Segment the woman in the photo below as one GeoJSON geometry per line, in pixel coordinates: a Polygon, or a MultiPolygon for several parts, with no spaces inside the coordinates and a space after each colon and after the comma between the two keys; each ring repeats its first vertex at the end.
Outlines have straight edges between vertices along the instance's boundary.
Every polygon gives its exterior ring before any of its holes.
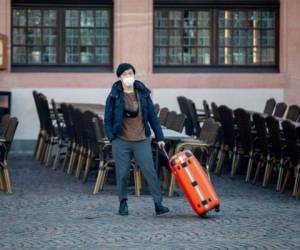
{"type": "Polygon", "coordinates": [[[120,215],[128,215],[127,196],[127,178],[133,156],[144,176],[149,186],[150,191],[154,201],[156,214],[159,215],[169,212],[169,208],[162,206],[162,195],[160,185],[154,166],[153,162],[150,136],[151,132],[149,124],[154,132],[160,148],[164,147],[164,138],[150,95],[150,91],[142,82],[135,80],[135,69],[131,64],[123,63],[118,66],[116,73],[119,80],[113,84],[111,91],[106,100],[105,115],[104,121],[106,134],[109,140],[112,141],[112,151],[115,162],[119,201],[120,201],[119,212],[120,215]]]}

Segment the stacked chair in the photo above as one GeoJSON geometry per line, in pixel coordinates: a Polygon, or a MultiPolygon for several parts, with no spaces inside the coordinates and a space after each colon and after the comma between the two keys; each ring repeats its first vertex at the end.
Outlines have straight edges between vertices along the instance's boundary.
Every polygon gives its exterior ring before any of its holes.
{"type": "Polygon", "coordinates": [[[12,186],[9,173],[7,160],[8,156],[18,124],[18,119],[15,117],[11,117],[8,115],[4,115],[6,116],[3,116],[0,122],[0,190],[2,190],[9,193],[12,193],[12,186]]]}

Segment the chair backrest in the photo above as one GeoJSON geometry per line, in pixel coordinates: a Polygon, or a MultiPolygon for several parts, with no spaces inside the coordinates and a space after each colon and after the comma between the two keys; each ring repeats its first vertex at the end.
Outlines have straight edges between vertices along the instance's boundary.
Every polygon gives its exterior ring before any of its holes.
{"type": "Polygon", "coordinates": [[[98,116],[95,116],[93,119],[93,121],[94,129],[97,141],[101,141],[101,140],[105,139],[105,135],[104,124],[103,119],[98,116]]]}
{"type": "Polygon", "coordinates": [[[218,109],[220,117],[220,121],[222,128],[222,135],[223,143],[227,145],[233,149],[235,145],[235,141],[234,122],[233,113],[231,109],[228,107],[224,105],[222,105],[218,107],[218,109]]]}
{"type": "Polygon", "coordinates": [[[18,125],[18,119],[15,117],[13,117],[9,119],[9,123],[8,128],[5,135],[5,139],[8,143],[7,144],[7,148],[6,153],[8,153],[10,149],[15,133],[16,130],[18,125]]]}
{"type": "Polygon", "coordinates": [[[200,126],[200,125],[198,121],[197,114],[196,106],[194,102],[191,100],[189,99],[187,100],[188,108],[192,122],[193,126],[193,135],[197,136],[198,138],[200,134],[201,129],[200,126]]]}
{"type": "Polygon", "coordinates": [[[279,117],[283,117],[285,112],[287,108],[287,107],[286,103],[282,102],[278,103],[277,103],[275,108],[274,115],[274,116],[279,117]]]}
{"type": "Polygon", "coordinates": [[[96,114],[90,111],[86,111],[83,113],[84,131],[85,129],[84,134],[87,138],[86,140],[88,148],[94,151],[97,150],[97,140],[94,129],[94,125],[93,120],[96,115],[96,114]]]}
{"type": "Polygon", "coordinates": [[[267,129],[265,119],[263,116],[257,113],[254,113],[252,117],[254,126],[256,131],[257,141],[255,144],[255,147],[259,148],[262,153],[265,157],[266,155],[267,157],[268,151],[267,129]]]}
{"type": "Polygon", "coordinates": [[[175,122],[177,113],[174,111],[169,111],[167,117],[165,124],[166,128],[171,128],[173,123],[175,122]]]}
{"type": "Polygon", "coordinates": [[[207,118],[210,118],[211,116],[211,114],[209,106],[207,101],[205,100],[203,100],[203,108],[207,118]]]}
{"type": "Polygon", "coordinates": [[[177,112],[175,118],[174,116],[174,121],[170,124],[171,125],[166,127],[168,128],[181,133],[182,132],[185,125],[185,122],[186,118],[185,114],[177,114],[177,112]]]}
{"type": "Polygon", "coordinates": [[[33,96],[37,112],[38,117],[39,119],[40,125],[40,129],[44,129],[44,127],[41,110],[40,102],[40,98],[39,98],[41,95],[41,93],[39,93],[35,90],[31,93],[33,93],[33,96]]]}
{"type": "Polygon", "coordinates": [[[249,153],[251,150],[252,144],[251,125],[251,121],[250,114],[245,110],[241,108],[239,108],[234,111],[234,117],[235,117],[234,121],[235,121],[237,125],[238,133],[237,139],[242,147],[245,153],[249,153]]]}
{"type": "Polygon", "coordinates": [[[56,120],[56,124],[58,132],[58,135],[60,139],[64,139],[65,135],[64,131],[65,123],[63,119],[61,117],[59,113],[57,105],[54,99],[51,99],[51,103],[54,116],[55,120],[56,120]]]}
{"type": "Polygon", "coordinates": [[[161,109],[159,113],[159,120],[161,125],[165,126],[167,119],[169,111],[169,109],[165,107],[161,109]]]}
{"type": "Polygon", "coordinates": [[[297,120],[299,116],[300,111],[300,107],[297,105],[290,105],[287,112],[286,119],[288,119],[292,121],[297,121],[297,120]]]}
{"type": "Polygon", "coordinates": [[[47,98],[42,94],[40,94],[38,99],[39,101],[39,106],[41,114],[41,118],[43,123],[44,128],[50,136],[55,136],[56,134],[51,116],[49,104],[47,98]]]}
{"type": "Polygon", "coordinates": [[[265,107],[263,113],[268,115],[272,115],[276,104],[276,102],[274,98],[269,98],[266,102],[265,107]]]}
{"type": "Polygon", "coordinates": [[[295,125],[290,122],[291,121],[286,120],[281,123],[285,140],[286,147],[284,151],[285,153],[290,159],[294,166],[296,166],[300,160],[299,148],[297,144],[298,135],[297,132],[295,125]]]}
{"type": "Polygon", "coordinates": [[[181,113],[184,114],[185,114],[186,118],[185,123],[185,131],[187,135],[193,135],[194,132],[193,123],[190,112],[189,113],[188,103],[188,99],[186,97],[182,96],[178,96],[177,99],[181,113]]]}
{"type": "Polygon", "coordinates": [[[214,145],[216,143],[218,135],[219,130],[221,126],[219,122],[217,122],[212,118],[208,118],[204,120],[203,125],[201,129],[201,134],[200,132],[199,140],[204,141],[208,144],[210,145],[214,145]]]}
{"type": "Polygon", "coordinates": [[[10,116],[11,115],[7,114],[5,115],[1,118],[0,125],[0,136],[3,137],[5,136],[7,130],[9,125],[10,116]]]}
{"type": "Polygon", "coordinates": [[[160,105],[157,103],[155,103],[154,106],[156,114],[159,114],[160,109],[160,105]]]}
{"type": "Polygon", "coordinates": [[[70,112],[70,108],[68,104],[65,103],[61,103],[61,111],[63,115],[64,120],[66,128],[66,133],[68,138],[73,141],[74,139],[75,141],[75,136],[74,127],[72,121],[70,112]]]}
{"type": "Polygon", "coordinates": [[[282,144],[281,139],[279,122],[276,118],[272,116],[268,116],[266,119],[266,123],[267,125],[269,137],[269,141],[271,145],[271,153],[277,160],[281,159],[282,155],[282,144]]]}
{"type": "Polygon", "coordinates": [[[211,108],[214,120],[218,122],[220,122],[220,115],[219,113],[217,104],[214,102],[211,103],[211,108]]]}

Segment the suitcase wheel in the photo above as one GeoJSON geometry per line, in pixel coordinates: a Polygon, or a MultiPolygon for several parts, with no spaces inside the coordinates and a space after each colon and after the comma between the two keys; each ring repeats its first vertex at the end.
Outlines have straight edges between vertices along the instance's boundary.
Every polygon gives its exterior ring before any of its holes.
{"type": "Polygon", "coordinates": [[[215,210],[217,213],[220,212],[220,206],[217,206],[215,209],[215,210]]]}
{"type": "Polygon", "coordinates": [[[185,153],[187,157],[192,157],[192,153],[191,152],[187,152],[185,153]]]}

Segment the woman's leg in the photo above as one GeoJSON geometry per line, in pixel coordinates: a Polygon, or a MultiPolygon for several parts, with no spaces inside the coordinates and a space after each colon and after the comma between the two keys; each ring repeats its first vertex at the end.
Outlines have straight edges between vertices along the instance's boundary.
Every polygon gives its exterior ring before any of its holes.
{"type": "Polygon", "coordinates": [[[115,162],[116,174],[119,201],[124,200],[122,199],[127,199],[128,179],[128,173],[130,169],[132,156],[132,151],[130,147],[130,142],[127,142],[121,139],[118,138],[112,141],[112,149],[113,157],[115,162]]]}
{"type": "Polygon", "coordinates": [[[142,172],[142,173],[146,180],[149,186],[150,191],[153,198],[154,202],[160,204],[162,201],[162,193],[160,185],[157,174],[154,167],[152,152],[151,144],[151,140],[152,139],[148,138],[147,139],[142,141],[134,142],[133,147],[133,151],[135,159],[142,172]]]}

